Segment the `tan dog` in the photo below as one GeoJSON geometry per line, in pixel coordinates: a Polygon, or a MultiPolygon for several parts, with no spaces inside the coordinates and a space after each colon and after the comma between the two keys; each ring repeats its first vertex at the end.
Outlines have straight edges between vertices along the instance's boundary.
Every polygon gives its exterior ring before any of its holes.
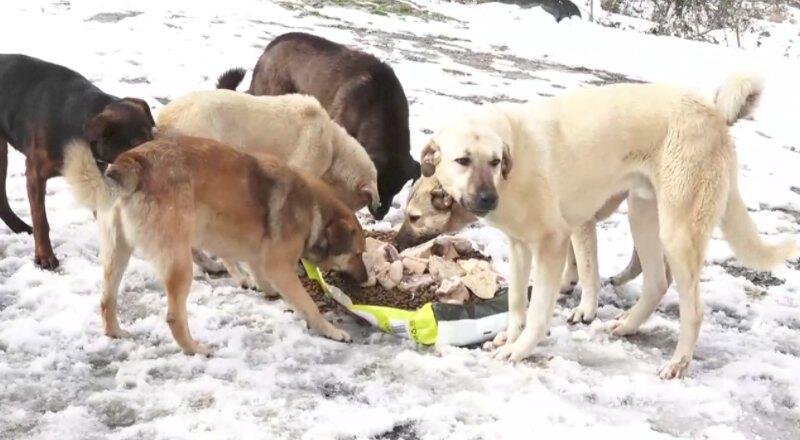
{"type": "MultiPolygon", "coordinates": [[[[379,204],[376,168],[363,147],[340,126],[333,121],[315,98],[305,95],[264,96],[260,97],[228,90],[210,90],[189,93],[171,102],[159,112],[157,120],[159,136],[194,136],[213,139],[246,152],[269,153],[291,165],[320,178],[332,186],[336,194],[354,211],[368,205],[374,210],[379,204]]],[[[240,267],[236,262],[222,258],[221,261],[234,280],[244,288],[256,288],[256,282],[251,271],[240,267]]],[[[200,253],[195,253],[195,262],[206,271],[216,271],[211,259],[200,253]]],[[[271,296],[278,295],[271,288],[264,292],[271,296]]]]}
{"type": "Polygon", "coordinates": [[[333,121],[315,98],[305,95],[264,96],[259,97],[227,90],[209,90],[189,93],[171,102],[158,112],[157,123],[159,136],[193,136],[212,139],[246,152],[265,153],[272,154],[290,165],[319,177],[333,188],[336,194],[354,211],[368,205],[376,208],[379,203],[376,169],[363,147],[340,126],[333,121]]]}
{"type": "Polygon", "coordinates": [[[156,268],[166,288],[168,299],[167,321],[175,339],[186,354],[209,352],[192,338],[187,323],[186,302],[192,279],[192,248],[207,250],[228,259],[247,262],[260,286],[272,285],[318,334],[339,341],[349,341],[351,336],[326,321],[294,272],[295,263],[302,257],[324,268],[343,271],[362,283],[368,277],[361,257],[365,244],[364,234],[352,211],[319,179],[295,171],[269,155],[251,156],[211,140],[186,137],[151,141],[121,155],[108,168],[104,178],[100,174],[86,145],[72,145],[67,152],[67,178],[81,202],[91,207],[99,207],[97,214],[101,235],[101,253],[104,269],[104,284],[101,306],[106,335],[113,337],[124,336],[117,319],[117,290],[132,250],[139,249],[156,268]]]}
{"type": "Polygon", "coordinates": [[[762,88],[758,79],[740,75],[726,82],[718,92],[717,107],[690,91],[665,85],[623,84],[585,89],[532,103],[487,105],[445,126],[422,152],[422,171],[425,176],[435,175],[447,193],[476,215],[508,234],[511,249],[510,312],[508,332],[496,338],[498,358],[516,361],[528,356],[548,332],[571,233],[592,219],[611,196],[627,191],[631,230],[644,274],[643,291],[638,303],[615,323],[613,334],[630,335],[652,314],[667,288],[664,253],[679,291],[681,330],[675,353],[659,374],[663,379],[684,376],[692,357],[703,317],[698,287],[705,251],[714,225],[719,225],[737,257],[749,267],[769,269],[798,254],[795,240],[773,246],[763,243],[739,193],[736,155],[727,125],[740,115],[762,88]],[[531,304],[526,317],[525,296],[532,259],[536,260],[531,304]]]}

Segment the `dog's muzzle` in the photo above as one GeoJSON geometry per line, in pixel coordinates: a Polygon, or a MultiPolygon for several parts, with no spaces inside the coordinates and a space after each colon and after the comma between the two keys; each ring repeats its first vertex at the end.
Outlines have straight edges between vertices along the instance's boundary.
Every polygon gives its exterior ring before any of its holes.
{"type": "Polygon", "coordinates": [[[476,193],[476,194],[466,197],[462,197],[461,204],[468,210],[475,215],[481,217],[486,215],[497,208],[498,204],[498,194],[494,191],[484,190],[476,193]]]}

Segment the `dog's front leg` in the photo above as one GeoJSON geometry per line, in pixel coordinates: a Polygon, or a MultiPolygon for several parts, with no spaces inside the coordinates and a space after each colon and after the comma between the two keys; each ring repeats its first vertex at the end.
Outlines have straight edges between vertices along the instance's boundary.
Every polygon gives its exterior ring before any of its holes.
{"type": "Polygon", "coordinates": [[[498,334],[495,338],[484,345],[484,349],[493,349],[514,342],[521,333],[525,323],[525,310],[528,302],[527,297],[527,289],[529,285],[531,266],[532,254],[528,245],[522,241],[508,237],[510,249],[510,276],[508,293],[509,315],[507,330],[498,334]]]}
{"type": "Polygon", "coordinates": [[[568,246],[568,234],[553,233],[534,244],[533,253],[535,263],[532,295],[526,318],[525,328],[513,343],[508,343],[499,349],[495,354],[495,358],[508,360],[516,362],[532,354],[535,347],[547,334],[557,298],[560,278],[568,246]]]}
{"type": "Polygon", "coordinates": [[[282,298],[297,312],[304,318],[310,327],[323,336],[336,341],[349,342],[353,340],[347,332],[336,327],[327,320],[320,312],[317,306],[303,286],[294,270],[294,266],[290,264],[277,264],[271,267],[267,267],[262,263],[251,262],[249,264],[256,278],[257,283],[262,290],[269,289],[273,286],[277,289],[282,298]]]}

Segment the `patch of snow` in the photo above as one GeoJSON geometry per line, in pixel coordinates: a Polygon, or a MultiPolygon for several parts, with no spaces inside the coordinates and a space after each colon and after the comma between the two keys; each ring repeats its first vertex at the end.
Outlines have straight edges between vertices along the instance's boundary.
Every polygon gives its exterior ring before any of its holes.
{"type": "MultiPolygon", "coordinates": [[[[97,254],[97,232],[91,214],[74,201],[61,178],[49,181],[47,205],[54,248],[63,266],[54,274],[33,267],[33,238],[0,230],[0,438],[66,439],[253,438],[577,438],[797,438],[800,434],[800,271],[786,266],[773,274],[783,284],[763,286],[728,271],[729,247],[714,234],[702,280],[705,321],[689,379],[667,382],[656,379],[656,370],[671,354],[678,336],[677,296],[671,288],[656,315],[631,338],[611,338],[604,325],[633,304],[642,289],[639,279],[621,288],[603,287],[598,320],[589,325],[567,325],[566,320],[576,296],[560,297],[550,337],[530,360],[514,366],[493,360],[479,350],[448,347],[422,348],[358,325],[347,317],[331,315],[354,336],[354,344],[339,344],[314,336],[282,301],[270,301],[225,279],[196,274],[189,301],[190,326],[195,337],[215,350],[215,358],[185,357],[178,349],[165,322],[166,303],[163,290],[148,263],[134,257],[126,273],[120,295],[120,319],[133,338],[115,341],[102,336],[99,303],[102,271],[97,254]]],[[[114,95],[143,97],[154,107],[192,90],[213,88],[217,75],[233,66],[251,67],[271,38],[288,31],[309,31],[374,53],[392,63],[411,102],[412,147],[415,157],[440,124],[480,101],[531,99],[624,78],[685,84],[712,97],[715,86],[733,69],[756,69],[766,76],[766,94],[753,120],[740,122],[732,132],[737,141],[742,193],[761,231],[769,235],[797,233],[800,194],[793,190],[800,161],[800,126],[796,108],[800,62],[770,49],[742,50],[606,28],[573,18],[557,25],[545,11],[490,3],[466,6],[447,2],[416,2],[454,20],[430,21],[331,7],[314,8],[295,1],[296,10],[257,0],[136,2],[5,0],[0,8],[5,21],[0,30],[3,52],[21,52],[73,67],[114,95]]],[[[600,272],[608,277],[628,263],[631,242],[624,210],[599,225],[600,272]]],[[[498,272],[508,275],[508,246],[501,232],[480,225],[462,232],[491,257],[498,272]]],[[[29,222],[22,155],[11,152],[7,185],[11,206],[29,222]]],[[[401,209],[394,209],[373,227],[384,231],[402,221],[401,209]]]]}

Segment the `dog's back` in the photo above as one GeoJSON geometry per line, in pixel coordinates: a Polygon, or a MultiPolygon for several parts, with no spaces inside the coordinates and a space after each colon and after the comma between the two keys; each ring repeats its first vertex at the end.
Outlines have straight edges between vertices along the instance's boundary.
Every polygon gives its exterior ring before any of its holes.
{"type": "Polygon", "coordinates": [[[197,136],[216,140],[249,153],[262,152],[272,154],[291,165],[321,177],[341,191],[341,197],[353,210],[362,207],[377,196],[377,177],[374,165],[360,144],[332,120],[314,97],[296,94],[280,96],[255,96],[224,90],[211,90],[190,93],[173,101],[160,112],[158,118],[159,133],[164,136],[197,136]]]}
{"type": "MultiPolygon", "coordinates": [[[[246,234],[237,240],[250,240],[254,237],[270,236],[278,233],[291,234],[308,227],[309,217],[306,210],[299,208],[312,204],[312,194],[304,178],[274,157],[267,155],[255,156],[243,153],[213,140],[189,137],[160,138],[121,155],[105,174],[120,185],[124,204],[139,208],[139,203],[162,203],[177,208],[179,212],[171,212],[170,216],[188,216],[201,239],[215,241],[214,234],[221,235],[229,239],[238,234],[246,234]]],[[[146,223],[160,223],[173,221],[166,218],[141,218],[146,223]]],[[[132,208],[131,215],[137,215],[132,208]]]]}
{"type": "MultiPolygon", "coordinates": [[[[255,95],[279,95],[287,93],[305,93],[316,97],[334,120],[345,128],[364,148],[377,169],[380,207],[371,211],[378,218],[382,218],[388,211],[392,200],[408,180],[419,177],[419,166],[410,155],[410,135],[408,125],[408,103],[401,84],[391,67],[372,55],[313,35],[302,33],[289,33],[275,38],[267,47],[254,68],[253,78],[248,92],[255,95]]],[[[219,80],[219,86],[234,87],[243,78],[242,71],[228,71],[219,80]]]]}
{"type": "MultiPolygon", "coordinates": [[[[73,138],[82,136],[83,122],[89,112],[93,110],[100,111],[111,99],[80,74],[68,68],[28,56],[15,54],[0,55],[0,116],[0,136],[8,141],[17,149],[24,152],[33,146],[34,136],[39,136],[38,142],[61,147],[73,138]],[[95,100],[97,104],[86,110],[85,105],[66,105],[74,100],[76,91],[89,100],[95,100]],[[35,133],[30,127],[36,127],[35,133]]],[[[60,151],[53,151],[60,156],[60,151]]]]}

